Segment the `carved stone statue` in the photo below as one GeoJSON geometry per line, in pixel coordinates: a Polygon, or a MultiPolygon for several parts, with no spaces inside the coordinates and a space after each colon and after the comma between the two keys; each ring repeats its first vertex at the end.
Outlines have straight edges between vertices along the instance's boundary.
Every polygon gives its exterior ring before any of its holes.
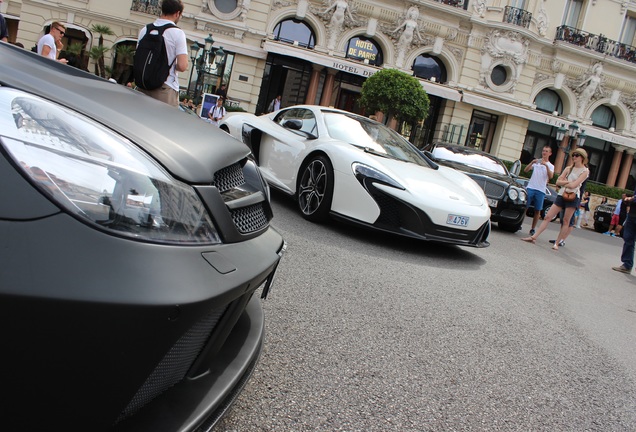
{"type": "Polygon", "coordinates": [[[546,36],[549,25],[549,18],[546,11],[543,6],[543,0],[539,6],[539,10],[536,16],[536,20],[537,30],[540,36],[546,36]]]}
{"type": "Polygon", "coordinates": [[[419,9],[415,6],[411,6],[407,11],[405,19],[392,33],[395,34],[402,31],[397,43],[397,54],[395,63],[397,67],[403,67],[404,59],[406,53],[413,41],[414,37],[418,37],[418,40],[422,40],[421,34],[419,33],[417,20],[419,16],[419,9]]]}
{"type": "Polygon", "coordinates": [[[575,88],[578,90],[585,86],[579,95],[577,106],[577,117],[583,118],[586,109],[591,99],[596,92],[602,79],[603,70],[603,66],[601,62],[597,62],[592,68],[592,74],[575,88]]]}
{"type": "Polygon", "coordinates": [[[349,6],[347,0],[335,0],[322,14],[324,15],[333,10],[327,29],[328,37],[327,48],[331,50],[335,48],[338,39],[343,29],[345,21],[345,16],[347,16],[351,21],[355,23],[348,6],[349,6]]]}
{"type": "Polygon", "coordinates": [[[486,1],[484,0],[476,0],[473,4],[474,11],[480,16],[478,17],[484,18],[486,9],[486,1]]]}

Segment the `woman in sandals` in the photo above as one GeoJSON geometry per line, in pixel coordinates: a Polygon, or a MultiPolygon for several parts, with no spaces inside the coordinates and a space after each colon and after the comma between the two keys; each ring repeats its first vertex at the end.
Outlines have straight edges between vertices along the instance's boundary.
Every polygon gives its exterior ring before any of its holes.
{"type": "MultiPolygon", "coordinates": [[[[589,171],[587,167],[588,158],[585,150],[580,148],[571,151],[570,156],[573,163],[565,169],[557,179],[556,184],[560,188],[555,202],[534,235],[520,239],[531,243],[535,243],[537,239],[546,228],[552,219],[560,212],[562,208],[565,210],[563,220],[569,221],[580,203],[580,187],[583,182],[589,175],[589,171]],[[572,201],[566,201],[562,195],[567,192],[574,192],[577,197],[572,201]]],[[[557,251],[559,247],[559,242],[567,236],[568,224],[566,223],[561,225],[561,229],[552,249],[557,251]]]]}

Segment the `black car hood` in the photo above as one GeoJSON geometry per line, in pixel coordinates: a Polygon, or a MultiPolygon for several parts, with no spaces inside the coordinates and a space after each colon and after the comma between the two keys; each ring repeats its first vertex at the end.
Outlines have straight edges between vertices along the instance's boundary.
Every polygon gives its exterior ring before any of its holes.
{"type": "Polygon", "coordinates": [[[481,175],[513,185],[521,187],[513,178],[507,175],[498,174],[494,172],[463,164],[451,161],[438,159],[433,159],[437,163],[458,170],[470,175],[471,174],[481,175]]]}
{"type": "Polygon", "coordinates": [[[249,148],[221,130],[203,121],[166,104],[155,100],[141,93],[6,43],[0,42],[0,85],[17,89],[37,95],[79,112],[114,130],[134,142],[152,156],[176,178],[192,184],[206,184],[211,182],[215,172],[249,155],[249,148]]]}

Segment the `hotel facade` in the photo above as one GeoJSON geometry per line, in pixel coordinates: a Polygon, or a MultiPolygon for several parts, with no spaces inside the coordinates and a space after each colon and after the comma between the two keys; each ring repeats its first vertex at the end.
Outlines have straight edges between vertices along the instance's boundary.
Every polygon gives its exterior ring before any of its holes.
{"type": "MultiPolygon", "coordinates": [[[[543,145],[552,146],[557,173],[569,162],[566,151],[582,144],[590,156],[591,181],[632,190],[636,185],[636,41],[636,1],[602,0],[437,0],[402,1],[306,0],[184,0],[185,10],[179,25],[185,32],[195,60],[180,77],[182,90],[191,94],[213,91],[226,82],[228,99],[248,111],[262,114],[275,96],[282,95],[282,106],[305,103],[331,106],[368,115],[358,104],[362,83],[381,68],[395,68],[417,77],[432,100],[428,118],[421,123],[397,125],[420,148],[436,141],[453,142],[482,149],[505,160],[527,162],[540,155],[543,145]],[[215,64],[213,53],[222,47],[226,61],[215,64]],[[202,47],[213,38],[211,55],[202,57],[202,47]],[[560,139],[559,130],[573,130],[574,134],[560,139]]],[[[9,42],[19,42],[30,50],[55,20],[66,24],[65,47],[81,46],[80,65],[93,72],[95,63],[87,54],[101,38],[94,26],[107,26],[113,34],[102,34],[104,46],[114,48],[104,54],[112,76],[122,83],[132,79],[130,61],[115,50],[119,46],[134,46],[140,28],[155,19],[160,9],[160,0],[5,0],[0,6],[9,26],[9,42]]]]}

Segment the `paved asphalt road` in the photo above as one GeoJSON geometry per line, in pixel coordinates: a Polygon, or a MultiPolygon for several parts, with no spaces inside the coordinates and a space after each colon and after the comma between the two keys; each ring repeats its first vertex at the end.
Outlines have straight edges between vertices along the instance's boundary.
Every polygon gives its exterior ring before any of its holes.
{"type": "Polygon", "coordinates": [[[490,248],[480,249],[443,246],[364,231],[337,223],[318,225],[302,220],[292,201],[274,193],[274,225],[289,243],[274,289],[265,303],[267,333],[264,351],[254,375],[225,419],[217,427],[217,431],[636,431],[636,277],[613,272],[610,267],[619,264],[621,241],[587,230],[576,230],[559,252],[552,251],[548,240],[555,237],[558,224],[553,223],[535,246],[518,240],[528,232],[512,234],[493,229],[490,248]]]}

